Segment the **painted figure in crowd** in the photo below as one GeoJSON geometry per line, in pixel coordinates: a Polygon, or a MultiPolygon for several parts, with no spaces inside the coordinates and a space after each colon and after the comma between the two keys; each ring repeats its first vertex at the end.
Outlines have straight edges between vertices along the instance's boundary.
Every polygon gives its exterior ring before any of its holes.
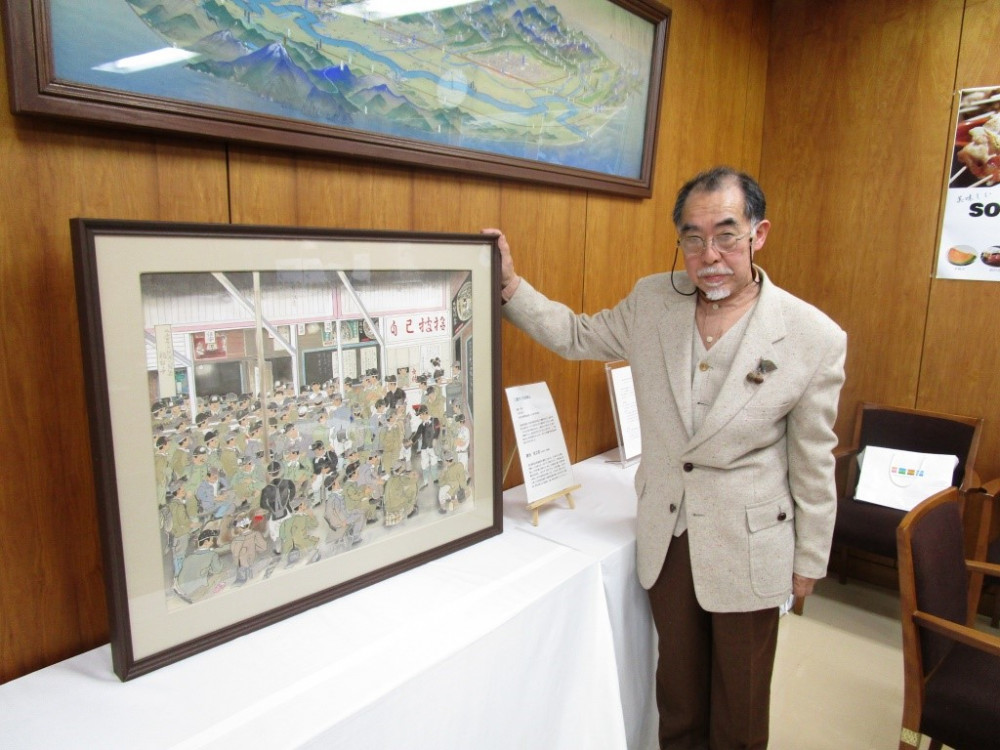
{"type": "Polygon", "coordinates": [[[438,505],[437,487],[420,492],[421,460],[427,463],[428,480],[438,464],[432,452],[442,444],[435,424],[427,416],[419,456],[410,460],[415,427],[422,422],[407,406],[407,395],[393,374],[382,384],[374,370],[361,378],[345,381],[348,399],[341,397],[338,380],[303,385],[298,394],[279,381],[261,401],[248,394],[204,397],[193,403],[184,397],[162,399],[151,404],[156,499],[163,536],[164,569],[178,602],[193,602],[274,573],[281,563],[287,568],[304,560],[312,562],[349,550],[367,538],[365,528],[380,522],[386,533],[416,516],[420,503],[438,505]]]}
{"type": "Polygon", "coordinates": [[[406,461],[401,460],[396,462],[390,475],[386,482],[384,500],[384,522],[386,526],[393,526],[402,522],[417,511],[418,478],[416,472],[412,470],[406,461]]]}
{"type": "Polygon", "coordinates": [[[455,452],[449,450],[444,453],[444,468],[439,478],[439,498],[440,512],[445,513],[454,511],[456,503],[462,503],[466,500],[469,490],[468,474],[464,466],[456,460],[455,452]]]}
{"type": "Polygon", "coordinates": [[[252,517],[246,512],[241,512],[236,518],[233,525],[233,536],[230,542],[230,552],[237,571],[234,586],[241,586],[251,579],[254,573],[253,568],[259,554],[265,552],[268,545],[261,532],[253,527],[252,517]]]}
{"type": "Polygon", "coordinates": [[[318,522],[315,516],[310,512],[308,503],[305,498],[298,498],[295,502],[294,512],[281,526],[280,534],[281,540],[281,555],[287,565],[291,566],[298,562],[303,554],[313,549],[319,543],[319,538],[309,533],[318,527],[318,522]]]}
{"type": "Polygon", "coordinates": [[[438,460],[434,452],[436,436],[436,429],[426,405],[420,405],[417,410],[419,422],[413,436],[413,446],[419,456],[421,475],[421,488],[427,486],[436,479],[438,460]]]}
{"type": "Polygon", "coordinates": [[[221,558],[215,548],[216,533],[209,530],[199,532],[197,549],[184,557],[174,585],[175,592],[185,601],[192,602],[202,598],[216,585],[224,568],[221,558]]]}
{"type": "Polygon", "coordinates": [[[365,511],[359,510],[348,510],[339,475],[331,474],[324,479],[325,496],[324,505],[324,517],[331,529],[330,542],[341,542],[345,547],[349,548],[362,540],[362,532],[367,520],[365,511]]]}

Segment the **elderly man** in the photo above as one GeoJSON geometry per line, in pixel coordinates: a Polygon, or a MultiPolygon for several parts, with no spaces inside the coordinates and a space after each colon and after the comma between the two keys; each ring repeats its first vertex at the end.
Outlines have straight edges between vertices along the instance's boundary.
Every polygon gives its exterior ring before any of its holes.
{"type": "Polygon", "coordinates": [[[678,193],[673,214],[687,273],[658,274],[639,280],[629,295],[612,309],[584,316],[544,297],[516,274],[509,246],[499,229],[483,230],[499,236],[505,317],[551,350],[571,359],[629,360],[633,371],[644,449],[638,473],[637,570],[648,595],[660,642],[656,688],[662,748],[763,748],[767,746],[771,674],[776,646],[779,607],[792,595],[806,596],[826,571],[836,508],[833,449],[837,441],[833,430],[844,373],[846,334],[822,312],[777,287],[754,262],[769,233],[763,192],[752,177],[722,166],[694,176],[678,193]]]}

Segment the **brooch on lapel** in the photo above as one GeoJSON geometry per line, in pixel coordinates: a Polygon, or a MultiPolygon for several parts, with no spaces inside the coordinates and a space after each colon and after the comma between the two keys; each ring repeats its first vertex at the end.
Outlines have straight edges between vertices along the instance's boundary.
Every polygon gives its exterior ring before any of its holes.
{"type": "Polygon", "coordinates": [[[762,358],[758,363],[754,369],[747,374],[746,379],[750,382],[757,384],[763,383],[766,375],[776,370],[778,366],[771,361],[762,358]]]}

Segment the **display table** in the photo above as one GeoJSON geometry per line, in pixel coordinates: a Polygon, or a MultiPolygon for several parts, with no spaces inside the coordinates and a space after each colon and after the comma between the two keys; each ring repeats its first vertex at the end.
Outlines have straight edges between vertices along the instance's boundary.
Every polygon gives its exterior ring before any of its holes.
{"type": "Polygon", "coordinates": [[[539,527],[533,528],[516,489],[505,494],[506,533],[126,683],[114,676],[107,645],[0,686],[0,744],[4,749],[48,747],[153,748],[251,747],[256,748],[421,748],[642,750],[651,689],[651,634],[645,597],[636,591],[634,567],[634,493],[625,491],[629,473],[595,458],[578,466],[577,510],[544,509],[539,527]]]}
{"type": "Polygon", "coordinates": [[[630,750],[644,750],[657,747],[657,717],[654,688],[656,656],[656,639],[647,595],[638,582],[635,554],[635,523],[637,504],[634,482],[637,465],[623,469],[619,463],[611,463],[619,452],[615,450],[573,465],[574,482],[582,486],[572,494],[576,509],[572,511],[564,498],[540,508],[538,527],[533,527],[524,487],[515,487],[505,493],[505,527],[522,529],[578,551],[600,562],[613,636],[628,744],[630,750]]]}

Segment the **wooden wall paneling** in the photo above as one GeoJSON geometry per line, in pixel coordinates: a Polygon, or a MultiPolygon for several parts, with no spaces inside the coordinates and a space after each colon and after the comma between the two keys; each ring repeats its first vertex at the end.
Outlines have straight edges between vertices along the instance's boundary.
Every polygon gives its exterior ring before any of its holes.
{"type": "Polygon", "coordinates": [[[414,173],[412,220],[414,230],[423,232],[476,233],[486,228],[496,227],[500,221],[500,181],[493,179],[479,179],[442,172],[419,172],[414,173]]]}
{"type": "Polygon", "coordinates": [[[1000,384],[1000,349],[998,342],[996,310],[1000,310],[1000,283],[966,282],[951,280],[935,280],[929,308],[917,408],[984,417],[984,426],[976,468],[984,482],[1000,475],[1000,400],[997,395],[1000,384]]]}
{"type": "MultiPolygon", "coordinates": [[[[156,220],[186,222],[225,223],[229,221],[229,207],[226,180],[226,149],[217,142],[190,140],[172,137],[150,139],[143,147],[143,157],[153,159],[149,169],[151,192],[143,195],[144,205],[134,207],[135,218],[147,218],[153,215],[156,220]]],[[[113,216],[118,217],[121,213],[116,204],[113,216]]],[[[103,193],[100,200],[106,200],[103,193]]]]}
{"type": "Polygon", "coordinates": [[[995,49],[998,31],[1000,33],[1000,0],[966,0],[964,23],[962,29],[962,45],[958,61],[957,82],[956,88],[964,88],[996,85],[1000,74],[1000,64],[995,49]]]}
{"type": "MultiPolygon", "coordinates": [[[[107,622],[88,433],[69,221],[74,216],[133,219],[226,221],[227,217],[224,149],[63,122],[14,118],[5,107],[0,112],[0,162],[3,166],[0,200],[0,289],[0,412],[5,416],[0,438],[0,554],[0,683],[107,641],[107,622]]],[[[6,99],[6,75],[0,72],[0,98],[6,99]]]]}
{"type": "MultiPolygon", "coordinates": [[[[1000,283],[959,281],[936,279],[932,282],[917,403],[919,408],[985,417],[984,429],[976,468],[984,482],[1000,475],[1000,400],[996,397],[1000,382],[1000,350],[996,311],[1000,309],[1000,283]]],[[[955,85],[955,90],[1000,84],[1000,60],[996,53],[996,41],[1000,33],[1000,0],[968,0],[964,19],[955,85]]],[[[950,162],[953,135],[950,125],[938,133],[940,158],[942,165],[939,186],[943,184],[950,162]]],[[[937,242],[928,250],[928,264],[933,265],[937,242]]],[[[943,100],[937,106],[944,111],[950,102],[943,100]]],[[[1000,201],[1000,186],[991,189],[1000,201]]],[[[985,219],[994,222],[1000,231],[1000,219],[985,219]]]]}
{"type": "Polygon", "coordinates": [[[749,99],[750,83],[756,87],[755,96],[761,97],[760,79],[766,69],[761,69],[766,48],[759,48],[760,23],[766,23],[766,3],[748,0],[737,3],[713,4],[690,1],[673,3],[660,121],[654,189],[656,194],[666,191],[671,201],[682,182],[703,169],[725,162],[739,168],[753,169],[757,163],[758,144],[749,145],[752,161],[745,162],[747,146],[745,136],[755,134],[754,119],[759,119],[762,103],[749,99]]]}
{"type": "Polygon", "coordinates": [[[228,193],[231,206],[231,222],[240,225],[297,225],[300,200],[296,170],[298,159],[295,154],[254,148],[242,145],[230,145],[229,150],[229,176],[228,193]]]}
{"type": "MultiPolygon", "coordinates": [[[[664,269],[669,260],[664,260],[664,247],[657,244],[657,226],[670,221],[658,208],[657,190],[652,198],[640,201],[592,195],[588,198],[583,299],[579,311],[592,314],[615,305],[628,294],[639,278],[664,269]]],[[[579,422],[576,450],[581,458],[592,456],[617,446],[617,442],[604,362],[587,361],[581,364],[579,422]]]]}
{"type": "Polygon", "coordinates": [[[745,99],[745,115],[742,138],[743,154],[738,163],[750,173],[759,177],[764,122],[771,29],[772,20],[771,16],[772,0],[753,0],[750,8],[751,16],[748,22],[747,79],[745,99]]]}
{"type": "MultiPolygon", "coordinates": [[[[501,187],[499,225],[510,243],[517,272],[543,293],[575,310],[580,310],[583,296],[583,266],[585,247],[586,194],[578,191],[547,189],[526,185],[506,184],[501,187]]],[[[579,363],[567,361],[540,346],[510,324],[502,325],[502,388],[539,382],[547,383],[554,400],[566,441],[571,461],[580,460],[576,452],[579,406],[579,363]]],[[[504,394],[502,434],[503,466],[513,457],[504,485],[508,487],[523,483],[509,411],[504,394]]]]}
{"type": "Polygon", "coordinates": [[[820,4],[775,0],[769,62],[761,173],[773,226],[761,262],[779,285],[822,308],[849,333],[847,373],[837,434],[845,441],[853,426],[854,404],[860,399],[910,406],[915,405],[929,290],[929,252],[935,238],[942,163],[941,135],[947,128],[949,100],[962,20],[962,1],[852,0],[820,4]]]}
{"type": "Polygon", "coordinates": [[[397,230],[412,228],[412,170],[407,168],[349,162],[335,157],[283,153],[240,146],[230,146],[230,185],[233,223],[242,224],[397,230]]]}
{"type": "MultiPolygon", "coordinates": [[[[676,192],[682,183],[697,172],[723,162],[753,173],[758,171],[770,12],[768,0],[761,0],[711,9],[695,3],[678,3],[674,5],[661,109],[653,196],[645,201],[631,201],[609,196],[591,195],[588,201],[584,310],[591,313],[612,306],[627,295],[640,276],[671,270],[676,238],[671,216],[676,192]],[[732,34],[734,28],[751,30],[746,34],[732,34]]],[[[603,363],[586,362],[581,365],[579,455],[587,458],[617,445],[603,363]]],[[[683,270],[683,258],[677,258],[677,270],[683,270]]]]}

